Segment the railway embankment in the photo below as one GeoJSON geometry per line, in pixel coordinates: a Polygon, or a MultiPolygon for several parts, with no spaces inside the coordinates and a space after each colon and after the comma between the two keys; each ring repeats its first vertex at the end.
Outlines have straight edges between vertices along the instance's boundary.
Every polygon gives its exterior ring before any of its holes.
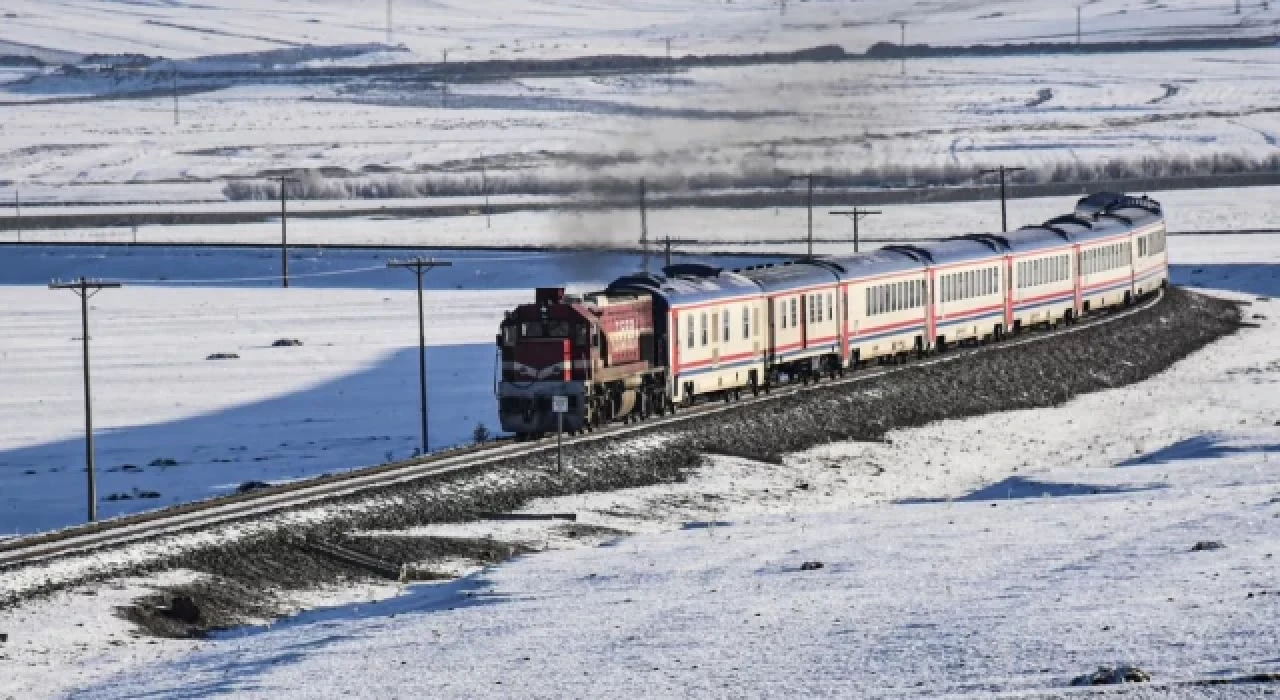
{"type": "MultiPolygon", "coordinates": [[[[308,508],[304,518],[281,519],[278,527],[256,526],[254,534],[204,538],[202,546],[174,547],[174,555],[94,569],[90,579],[184,568],[201,574],[193,583],[160,591],[123,614],[159,635],[184,636],[271,616],[284,592],[386,577],[389,568],[419,579],[448,578],[447,561],[493,563],[530,551],[519,544],[487,538],[418,536],[411,529],[435,524],[473,522],[491,513],[515,510],[535,499],[682,481],[706,463],[708,454],[727,454],[759,461],[763,468],[789,454],[836,441],[883,441],[890,431],[989,413],[1060,405],[1077,396],[1143,381],[1242,327],[1240,307],[1234,303],[1174,288],[1158,303],[1108,323],[1078,326],[1055,335],[1029,334],[1005,343],[946,355],[855,382],[819,384],[808,391],[733,405],[724,410],[607,439],[565,445],[563,471],[557,468],[554,450],[517,457],[477,470],[382,489],[308,508]]],[[[589,540],[619,535],[577,522],[555,526],[562,535],[589,540]]],[[[51,590],[67,586],[65,582],[40,588],[51,590]]]]}

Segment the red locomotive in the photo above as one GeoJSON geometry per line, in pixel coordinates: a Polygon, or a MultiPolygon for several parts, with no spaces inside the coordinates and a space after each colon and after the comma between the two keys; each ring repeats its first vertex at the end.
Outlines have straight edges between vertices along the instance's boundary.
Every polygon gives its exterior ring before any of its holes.
{"type": "Polygon", "coordinates": [[[525,436],[556,431],[558,421],[552,410],[552,397],[568,397],[568,411],[563,418],[565,431],[590,429],[618,419],[665,412],[666,370],[655,361],[655,339],[652,298],[646,295],[602,291],[582,297],[566,295],[564,288],[538,288],[534,303],[522,305],[506,315],[497,338],[502,360],[502,378],[499,387],[499,411],[503,431],[525,436]]]}

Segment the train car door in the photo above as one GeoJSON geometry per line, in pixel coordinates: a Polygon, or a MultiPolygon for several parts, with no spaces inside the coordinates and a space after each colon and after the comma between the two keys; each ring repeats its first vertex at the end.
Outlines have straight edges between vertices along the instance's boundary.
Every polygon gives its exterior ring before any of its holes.
{"type": "Polygon", "coordinates": [[[937,326],[936,321],[936,271],[932,266],[927,269],[928,284],[927,282],[926,317],[926,338],[924,339],[925,349],[932,349],[936,343],[937,334],[936,330],[937,326]]]}
{"type": "Polygon", "coordinates": [[[1074,243],[1072,249],[1072,257],[1075,269],[1073,271],[1074,305],[1074,316],[1078,317],[1081,315],[1083,307],[1083,263],[1080,243],[1074,243]]]}
{"type": "Polygon", "coordinates": [[[1002,281],[1001,288],[1004,299],[1005,309],[1004,332],[1008,333],[1013,326],[1014,318],[1014,289],[1012,285],[1014,262],[1012,254],[1008,254],[1004,258],[1005,265],[1004,278],[1002,281]]]}

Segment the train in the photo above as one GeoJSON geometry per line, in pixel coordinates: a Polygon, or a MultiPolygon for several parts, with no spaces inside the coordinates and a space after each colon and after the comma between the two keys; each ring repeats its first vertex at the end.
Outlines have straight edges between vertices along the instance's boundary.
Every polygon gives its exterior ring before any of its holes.
{"type": "Polygon", "coordinates": [[[999,341],[1029,329],[1070,324],[1089,313],[1126,306],[1168,285],[1166,230],[1161,205],[1150,197],[1100,191],[1080,199],[1073,212],[1009,233],[960,235],[925,245],[903,243],[860,254],[813,257],[730,270],[706,264],[685,263],[666,266],[661,273],[638,272],[618,278],[601,291],[572,296],[563,288],[538,288],[533,301],[504,314],[496,340],[502,366],[497,395],[502,430],[523,439],[557,431],[590,431],[615,421],[645,420],[709,399],[731,401],[790,382],[809,382],[838,377],[871,363],[890,363],[941,352],[958,345],[999,341]]]}

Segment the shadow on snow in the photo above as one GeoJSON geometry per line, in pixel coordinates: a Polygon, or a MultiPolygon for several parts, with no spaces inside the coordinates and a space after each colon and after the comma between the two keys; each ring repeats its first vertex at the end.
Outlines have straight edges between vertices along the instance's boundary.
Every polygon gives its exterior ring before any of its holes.
{"type": "MultiPolygon", "coordinates": [[[[247,481],[281,482],[411,457],[421,442],[417,347],[395,351],[370,368],[298,392],[175,421],[95,432],[100,517],[114,517],[228,493],[247,481]],[[159,459],[176,459],[177,466],[150,466],[159,459]],[[113,494],[123,500],[106,500],[113,494]]],[[[81,523],[85,514],[84,440],[78,437],[55,442],[0,451],[0,533],[29,533],[81,523]]],[[[493,349],[488,343],[428,347],[431,444],[434,448],[468,442],[477,423],[482,423],[498,433],[496,402],[492,395],[493,349]]]]}

